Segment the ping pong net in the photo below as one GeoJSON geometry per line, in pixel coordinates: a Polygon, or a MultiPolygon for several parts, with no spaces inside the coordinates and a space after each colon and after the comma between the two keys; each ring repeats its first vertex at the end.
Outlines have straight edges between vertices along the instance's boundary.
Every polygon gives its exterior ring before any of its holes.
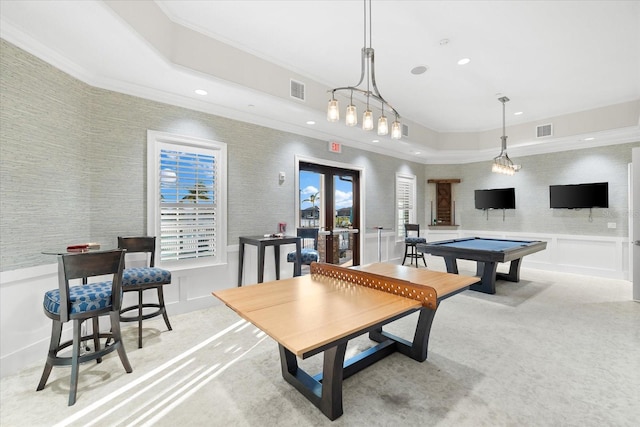
{"type": "Polygon", "coordinates": [[[310,271],[312,275],[320,275],[333,278],[337,280],[349,282],[359,286],[363,286],[392,294],[419,301],[425,307],[435,310],[437,307],[437,292],[431,286],[417,284],[404,280],[394,278],[372,273],[353,270],[335,265],[322,263],[313,262],[310,267],[310,271]]]}

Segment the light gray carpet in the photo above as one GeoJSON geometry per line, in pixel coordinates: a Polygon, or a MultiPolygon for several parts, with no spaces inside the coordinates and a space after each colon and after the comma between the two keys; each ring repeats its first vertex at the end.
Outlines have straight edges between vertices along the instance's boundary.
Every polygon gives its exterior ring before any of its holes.
{"type": "MultiPolygon", "coordinates": [[[[134,371],[127,375],[114,353],[101,364],[89,363],[81,367],[78,400],[74,407],[67,407],[69,368],[55,367],[44,391],[35,391],[44,362],[29,369],[1,381],[0,423],[3,427],[64,425],[83,426],[157,425],[162,426],[314,426],[318,425],[505,426],[636,426],[640,417],[640,304],[631,301],[630,282],[523,269],[520,283],[498,282],[496,296],[467,291],[441,303],[431,333],[428,359],[422,364],[396,353],[344,381],[344,415],[332,423],[281,377],[277,344],[222,304],[206,310],[170,317],[174,330],[167,332],[161,319],[145,322],[144,349],[137,349],[135,328],[125,328],[126,349],[134,371]]],[[[385,328],[410,340],[416,317],[412,315],[385,328]]],[[[313,374],[320,371],[321,358],[317,356],[299,363],[313,374]]],[[[353,353],[372,344],[365,337],[354,340],[347,351],[353,353]]],[[[431,258],[429,267],[444,271],[444,264],[431,258]]],[[[461,263],[465,275],[474,267],[461,263]]]]}

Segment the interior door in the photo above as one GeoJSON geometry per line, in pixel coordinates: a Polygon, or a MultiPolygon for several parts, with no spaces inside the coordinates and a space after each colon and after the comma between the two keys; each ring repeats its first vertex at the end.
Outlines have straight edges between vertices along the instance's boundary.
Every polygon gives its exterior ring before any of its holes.
{"type": "Polygon", "coordinates": [[[360,224],[360,171],[305,162],[299,162],[300,227],[316,227],[320,228],[319,248],[322,262],[347,266],[360,265],[360,238],[359,234],[360,224]]]}

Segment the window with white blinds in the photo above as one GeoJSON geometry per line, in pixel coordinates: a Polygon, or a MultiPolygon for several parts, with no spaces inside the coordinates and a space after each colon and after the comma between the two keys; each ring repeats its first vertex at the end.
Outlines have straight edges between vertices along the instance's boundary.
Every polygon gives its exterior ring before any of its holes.
{"type": "Polygon", "coordinates": [[[414,175],[396,174],[396,214],[397,236],[397,241],[404,240],[404,224],[416,222],[416,178],[414,175]]]}
{"type": "Polygon", "coordinates": [[[150,222],[149,227],[157,237],[158,245],[157,259],[164,264],[180,263],[199,264],[214,264],[226,261],[226,224],[225,218],[226,206],[223,181],[226,177],[226,145],[217,142],[198,140],[191,138],[149,131],[149,181],[150,193],[148,198],[150,211],[149,218],[150,222]]]}

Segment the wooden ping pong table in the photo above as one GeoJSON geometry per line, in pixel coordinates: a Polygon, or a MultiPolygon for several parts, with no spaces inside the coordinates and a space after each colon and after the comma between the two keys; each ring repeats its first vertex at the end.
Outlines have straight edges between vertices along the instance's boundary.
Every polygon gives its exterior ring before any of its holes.
{"type": "Polygon", "coordinates": [[[328,264],[312,263],[310,275],[238,288],[217,291],[212,293],[241,316],[262,330],[278,342],[283,377],[332,420],[343,415],[342,384],[343,380],[396,351],[421,362],[426,360],[430,329],[439,303],[444,299],[462,291],[477,282],[478,278],[382,263],[346,268],[328,264]],[[417,311],[420,311],[413,342],[392,335],[382,329],[384,325],[417,311]],[[365,333],[377,344],[346,361],[344,359],[348,341],[365,333]],[[298,367],[297,356],[303,359],[324,352],[323,373],[312,376],[298,367]]]}

